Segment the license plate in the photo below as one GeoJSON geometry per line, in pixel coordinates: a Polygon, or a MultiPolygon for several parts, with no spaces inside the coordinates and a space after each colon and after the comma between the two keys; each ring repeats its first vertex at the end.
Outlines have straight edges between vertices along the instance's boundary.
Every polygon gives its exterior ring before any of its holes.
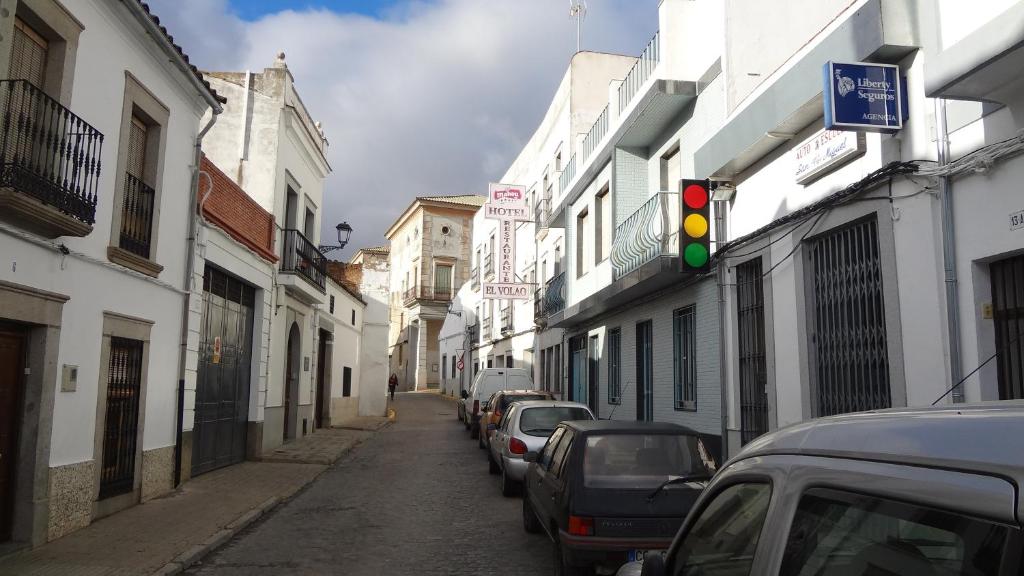
{"type": "Polygon", "coordinates": [[[645,557],[656,555],[664,555],[666,551],[662,550],[630,550],[628,553],[628,562],[639,561],[643,561],[645,557]]]}

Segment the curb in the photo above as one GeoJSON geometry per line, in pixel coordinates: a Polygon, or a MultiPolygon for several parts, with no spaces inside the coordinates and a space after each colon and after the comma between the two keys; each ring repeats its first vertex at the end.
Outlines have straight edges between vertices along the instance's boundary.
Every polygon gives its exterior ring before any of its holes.
{"type": "MultiPolygon", "coordinates": [[[[359,441],[341,452],[330,463],[324,464],[324,469],[290,493],[272,497],[241,515],[222,529],[214,533],[203,542],[180,554],[161,568],[152,574],[152,576],[172,576],[180,574],[229,541],[240,532],[251,526],[278,506],[301,492],[313,483],[333,465],[364,442],[359,441]]],[[[394,414],[392,409],[389,414],[389,422],[377,430],[382,429],[394,422],[394,414]]]]}

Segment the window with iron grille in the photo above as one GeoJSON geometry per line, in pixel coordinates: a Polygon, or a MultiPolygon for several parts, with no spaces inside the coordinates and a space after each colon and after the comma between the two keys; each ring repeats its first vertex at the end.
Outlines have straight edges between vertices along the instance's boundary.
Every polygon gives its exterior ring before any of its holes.
{"type": "Polygon", "coordinates": [[[143,341],[111,337],[108,364],[106,406],[104,423],[102,463],[99,495],[101,499],[133,491],[138,426],[143,352],[143,341]]]}
{"type": "Polygon", "coordinates": [[[741,425],[741,443],[745,444],[768,431],[769,426],[768,413],[767,379],[765,340],[763,274],[762,258],[758,257],[736,266],[737,316],[741,425]]]}
{"type": "Polygon", "coordinates": [[[691,305],[673,312],[673,355],[674,377],[674,409],[696,410],[696,362],[694,324],[695,320],[695,306],[691,305]]]}
{"type": "Polygon", "coordinates": [[[335,310],[335,296],[331,295],[329,298],[329,311],[332,315],[333,314],[335,310]]]}
{"type": "Polygon", "coordinates": [[[882,277],[876,220],[872,217],[830,232],[811,241],[809,253],[813,299],[810,328],[815,371],[814,388],[816,417],[891,407],[891,400],[882,277]]]}
{"type": "Polygon", "coordinates": [[[621,404],[621,328],[615,328],[608,331],[608,404],[621,404]]]}
{"type": "Polygon", "coordinates": [[[991,285],[996,348],[998,354],[996,359],[1000,400],[1024,399],[1024,255],[993,262],[990,266],[991,285]]]}
{"type": "Polygon", "coordinates": [[[122,202],[122,215],[119,247],[145,258],[150,258],[150,249],[155,196],[155,190],[147,180],[146,170],[147,160],[146,148],[149,137],[149,128],[145,122],[137,116],[133,115],[130,122],[127,143],[125,181],[122,202]]]}

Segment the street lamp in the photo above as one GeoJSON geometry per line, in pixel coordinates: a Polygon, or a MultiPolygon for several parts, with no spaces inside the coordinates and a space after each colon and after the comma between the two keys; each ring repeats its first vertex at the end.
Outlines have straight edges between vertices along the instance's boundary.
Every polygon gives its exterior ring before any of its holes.
{"type": "Polygon", "coordinates": [[[344,248],[349,241],[353,228],[346,222],[342,222],[336,226],[338,241],[338,245],[321,245],[319,249],[321,253],[326,253],[333,250],[344,248]]]}

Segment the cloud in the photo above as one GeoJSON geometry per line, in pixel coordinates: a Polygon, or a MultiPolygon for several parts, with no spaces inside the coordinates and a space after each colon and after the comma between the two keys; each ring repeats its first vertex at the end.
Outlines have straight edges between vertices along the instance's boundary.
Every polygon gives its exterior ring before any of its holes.
{"type": "MultiPolygon", "coordinates": [[[[334,171],[325,186],[324,239],[333,238],[333,225],[345,219],[354,227],[350,249],[384,243],[383,232],[417,195],[486,193],[486,183],[500,178],[539,123],[575,49],[575,25],[568,16],[568,3],[561,0],[410,0],[396,3],[378,18],[319,9],[285,10],[247,23],[233,14],[227,0],[151,0],[152,7],[198,67],[221,70],[258,70],[270,65],[277,51],[284,51],[299,92],[315,120],[321,120],[330,142],[329,160],[334,171]]],[[[657,0],[590,0],[584,27],[584,49],[638,55],[657,27],[657,0]]]]}

